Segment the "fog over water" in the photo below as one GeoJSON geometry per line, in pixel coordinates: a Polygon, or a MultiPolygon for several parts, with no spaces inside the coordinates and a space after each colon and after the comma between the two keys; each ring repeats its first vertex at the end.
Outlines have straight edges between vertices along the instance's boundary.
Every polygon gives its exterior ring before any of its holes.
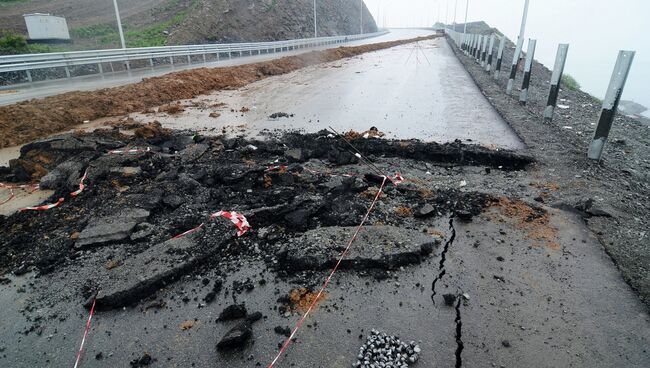
{"type": "MultiPolygon", "coordinates": [[[[525,37],[537,39],[536,58],[551,69],[553,65],[558,43],[569,43],[570,47],[565,72],[571,75],[582,85],[582,89],[599,98],[604,97],[619,50],[636,50],[636,55],[622,99],[631,100],[650,108],[650,22],[650,0],[625,0],[616,2],[609,0],[530,0],[530,4],[525,37]]],[[[406,27],[429,26],[437,21],[453,23],[455,0],[364,0],[380,27],[406,27]]],[[[505,33],[512,41],[517,39],[525,0],[469,0],[468,21],[483,21],[505,33]]],[[[457,0],[456,22],[464,23],[466,0],[457,0]]]]}

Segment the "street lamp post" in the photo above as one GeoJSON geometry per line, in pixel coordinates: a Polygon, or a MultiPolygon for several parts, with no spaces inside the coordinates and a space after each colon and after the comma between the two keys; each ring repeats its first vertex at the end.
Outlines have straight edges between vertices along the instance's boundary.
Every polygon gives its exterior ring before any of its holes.
{"type": "Polygon", "coordinates": [[[454,13],[453,26],[453,30],[456,31],[456,18],[457,10],[458,0],[455,0],[454,13]]]}
{"type": "Polygon", "coordinates": [[[121,45],[124,50],[126,48],[124,35],[118,7],[117,0],[113,0],[116,16],[119,34],[120,35],[121,45]]]}
{"type": "Polygon", "coordinates": [[[360,34],[363,34],[363,0],[360,0],[360,34]]]}
{"type": "Polygon", "coordinates": [[[466,3],[466,10],[465,15],[464,26],[463,33],[466,34],[467,28],[467,20],[468,12],[469,0],[467,0],[466,3]]]}
{"type": "Polygon", "coordinates": [[[317,19],[316,4],[316,0],[313,1],[313,6],[314,24],[314,38],[316,38],[318,37],[317,30],[317,19]]]}

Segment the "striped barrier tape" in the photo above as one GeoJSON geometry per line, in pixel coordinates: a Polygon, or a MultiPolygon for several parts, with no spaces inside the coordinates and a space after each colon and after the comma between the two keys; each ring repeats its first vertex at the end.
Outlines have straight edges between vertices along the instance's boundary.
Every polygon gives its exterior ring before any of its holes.
{"type": "Polygon", "coordinates": [[[108,151],[108,154],[131,154],[146,153],[151,151],[151,149],[152,148],[148,147],[145,149],[138,149],[136,146],[136,148],[128,150],[114,150],[108,151]]]}
{"type": "MultiPolygon", "coordinates": [[[[241,237],[245,233],[252,228],[248,222],[245,216],[237,212],[231,211],[220,211],[210,215],[209,220],[212,220],[218,217],[223,217],[230,220],[238,229],[238,236],[241,237]]],[[[206,223],[201,223],[200,225],[194,228],[177,235],[171,239],[176,239],[197,231],[204,227],[206,223]]]]}
{"type": "Polygon", "coordinates": [[[390,177],[384,176],[380,187],[370,207],[360,223],[357,227],[352,237],[349,241],[346,248],[341,254],[337,262],[333,268],[316,296],[312,301],[308,309],[301,317],[292,331],[290,335],[286,340],[273,360],[268,366],[268,368],[273,368],[284,352],[316,304],[329,284],[333,276],[338,269],[341,263],[349,251],[352,245],[376,204],[385,186],[387,180],[391,180],[396,185],[404,180],[398,172],[392,179],[390,177]]]}
{"type": "Polygon", "coordinates": [[[78,190],[71,193],[70,194],[73,198],[78,196],[78,195],[82,193],[85,188],[85,186],[84,181],[86,180],[88,173],[89,168],[87,168],[84,173],[80,181],[79,188],[78,190]]]}
{"type": "Polygon", "coordinates": [[[59,198],[57,202],[50,204],[32,207],[28,207],[22,208],[19,210],[20,212],[31,211],[45,211],[53,208],[58,207],[64,202],[64,198],[59,198]]]}
{"type": "Polygon", "coordinates": [[[76,360],[74,366],[74,368],[78,367],[83,349],[89,329],[94,312],[96,301],[96,299],[93,299],[93,301],[89,316],[85,329],[81,343],[80,348],[77,354],[76,360]]]}

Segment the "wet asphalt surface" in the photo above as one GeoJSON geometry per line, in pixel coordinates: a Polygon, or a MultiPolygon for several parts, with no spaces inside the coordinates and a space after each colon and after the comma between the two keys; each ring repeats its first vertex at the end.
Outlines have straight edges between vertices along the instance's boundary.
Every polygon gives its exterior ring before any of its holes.
{"type": "Polygon", "coordinates": [[[414,138],[427,141],[446,142],[458,139],[483,145],[515,149],[523,148],[523,144],[478,90],[443,38],[429,41],[405,45],[344,60],[320,65],[296,72],[253,83],[239,90],[218,92],[186,102],[186,112],[172,116],[164,114],[132,115],[137,121],[159,120],[164,126],[176,129],[195,129],[205,134],[221,133],[224,128],[254,136],[265,130],[293,130],[315,132],[330,125],[340,131],[354,130],[362,132],[373,126],[378,127],[388,138],[407,139],[414,138]],[[269,117],[276,112],[284,112],[290,116],[274,119],[269,117]],[[223,108],[205,108],[215,102],[226,103],[223,108]],[[216,118],[208,117],[213,111],[221,115],[216,118]],[[200,102],[200,106],[192,107],[192,102],[200,102]],[[244,107],[250,110],[245,113],[239,111],[244,107]]]}
{"type": "MultiPolygon", "coordinates": [[[[76,77],[69,80],[61,79],[50,81],[46,80],[28,84],[5,86],[0,89],[0,105],[7,105],[35,98],[41,98],[71,91],[86,90],[93,90],[118,86],[138,82],[145,78],[166,74],[171,72],[200,67],[226,67],[264,61],[303,53],[307,49],[301,49],[274,53],[257,55],[244,55],[240,58],[235,55],[232,59],[227,59],[219,61],[205,63],[193,59],[194,65],[189,65],[176,59],[176,65],[158,65],[153,70],[147,67],[130,71],[119,70],[119,63],[115,63],[116,72],[105,72],[103,77],[98,74],[76,77]]],[[[311,48],[308,50],[322,50],[333,47],[346,46],[357,46],[372,43],[392,41],[400,39],[405,39],[433,34],[431,30],[405,29],[397,29],[387,34],[367,39],[351,42],[341,45],[330,45],[311,48]]]]}
{"type": "MultiPolygon", "coordinates": [[[[325,299],[297,335],[297,339],[279,363],[278,367],[348,367],[356,361],[357,351],[372,328],[419,343],[423,350],[417,367],[560,367],[650,367],[650,319],[644,306],[628,286],[598,241],[576,215],[540,205],[551,212],[551,225],[557,229],[556,247],[534,239],[511,218],[492,207],[469,223],[446,217],[412,221],[416,227],[437,229],[444,237],[442,244],[426,262],[391,272],[389,279],[380,281],[358,271],[337,272],[325,299]],[[458,305],[446,306],[442,294],[466,295],[458,305]]],[[[260,262],[233,264],[239,271],[228,273],[224,285],[230,287],[233,281],[253,280],[255,289],[237,295],[221,292],[213,303],[203,307],[200,302],[213,284],[204,285],[202,279],[214,280],[216,270],[198,269],[156,293],[156,299],[166,302],[162,308],[145,309],[145,303],[120,310],[98,312],[93,320],[80,366],[107,367],[129,367],[129,362],[147,352],[156,360],[150,366],[171,367],[243,367],[268,366],[284,337],[273,332],[275,326],[293,327],[299,315],[283,316],[278,310],[278,297],[308,280],[324,280],[326,272],[279,279],[260,262]],[[253,326],[253,342],[238,351],[223,354],[214,345],[235,322],[215,322],[221,310],[234,302],[245,302],[249,311],[261,311],[265,317],[253,326]],[[193,328],[181,330],[181,322],[195,320],[193,328]]],[[[86,268],[61,268],[44,278],[33,274],[7,277],[12,281],[0,287],[0,367],[72,367],[88,315],[78,293],[84,281],[106,264],[107,256],[121,250],[115,245],[85,253],[79,260],[86,268]]],[[[492,170],[488,175],[482,167],[436,167],[408,160],[390,162],[404,168],[403,176],[420,179],[427,188],[458,187],[462,180],[467,183],[461,188],[514,197],[530,202],[541,193],[532,184],[538,180],[532,172],[492,170]]]]}

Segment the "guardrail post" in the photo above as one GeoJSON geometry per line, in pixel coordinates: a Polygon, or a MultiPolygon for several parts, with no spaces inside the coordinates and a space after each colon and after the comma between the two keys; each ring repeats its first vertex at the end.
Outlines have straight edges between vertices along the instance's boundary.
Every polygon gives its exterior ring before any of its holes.
{"type": "Polygon", "coordinates": [[[476,46],[480,37],[480,35],[475,35],[475,37],[470,55],[475,58],[476,50],[476,46]]]}
{"type": "Polygon", "coordinates": [[[635,51],[630,51],[620,50],[618,56],[603,103],[599,121],[592,141],[588,150],[588,159],[600,160],[620,101],[625,84],[627,78],[635,55],[635,51]]]}
{"type": "Polygon", "coordinates": [[[475,47],[474,53],[473,55],[476,60],[478,60],[478,56],[480,51],[480,47],[482,36],[483,35],[478,35],[477,37],[477,41],[475,47]]]}
{"type": "Polygon", "coordinates": [[[170,63],[170,64],[173,68],[174,64],[173,56],[171,56],[169,57],[170,63]]]}
{"type": "Polygon", "coordinates": [[[568,52],[569,44],[559,44],[550,83],[550,88],[546,107],[544,111],[544,119],[547,121],[552,121],[554,110],[557,103],[562,75],[568,52]]]}
{"type": "Polygon", "coordinates": [[[103,68],[101,62],[97,64],[99,72],[103,77],[103,68]]]}
{"type": "Polygon", "coordinates": [[[501,35],[499,47],[497,54],[497,58],[495,68],[495,78],[499,79],[498,78],[501,70],[503,53],[504,50],[506,38],[504,34],[502,37],[501,35]]]}
{"type": "Polygon", "coordinates": [[[529,87],[531,75],[532,67],[536,45],[536,40],[532,39],[529,39],[528,48],[526,56],[526,61],[524,69],[524,75],[522,83],[522,88],[520,94],[519,101],[522,105],[526,105],[527,101],[529,87]]]}
{"type": "Polygon", "coordinates": [[[484,55],[485,41],[485,40],[487,36],[483,35],[481,37],[481,42],[479,46],[479,51],[477,57],[477,61],[480,65],[482,58],[483,53],[484,55]]]}
{"type": "Polygon", "coordinates": [[[518,40],[513,57],[513,60],[511,66],[509,78],[506,90],[506,94],[511,94],[513,88],[517,70],[518,63],[523,46],[523,37],[520,37],[518,40]]]}
{"type": "Polygon", "coordinates": [[[154,64],[153,57],[150,57],[149,59],[149,63],[151,68],[154,68],[154,64]]]}
{"type": "Polygon", "coordinates": [[[27,69],[25,70],[27,78],[30,83],[34,82],[33,81],[31,73],[29,69],[27,69]]]}
{"type": "Polygon", "coordinates": [[[495,36],[496,35],[492,34],[489,41],[489,45],[487,61],[486,66],[486,71],[489,72],[491,71],[493,56],[493,49],[495,41],[495,36]]]}
{"type": "Polygon", "coordinates": [[[487,44],[488,38],[487,36],[483,36],[483,46],[481,50],[481,66],[484,67],[485,67],[485,63],[487,56],[487,44]]]}
{"type": "Polygon", "coordinates": [[[188,65],[191,65],[192,64],[191,60],[191,56],[189,53],[187,56],[188,65]]]}
{"type": "Polygon", "coordinates": [[[71,75],[70,70],[68,65],[66,65],[65,68],[66,76],[67,78],[71,78],[71,75]]]}

